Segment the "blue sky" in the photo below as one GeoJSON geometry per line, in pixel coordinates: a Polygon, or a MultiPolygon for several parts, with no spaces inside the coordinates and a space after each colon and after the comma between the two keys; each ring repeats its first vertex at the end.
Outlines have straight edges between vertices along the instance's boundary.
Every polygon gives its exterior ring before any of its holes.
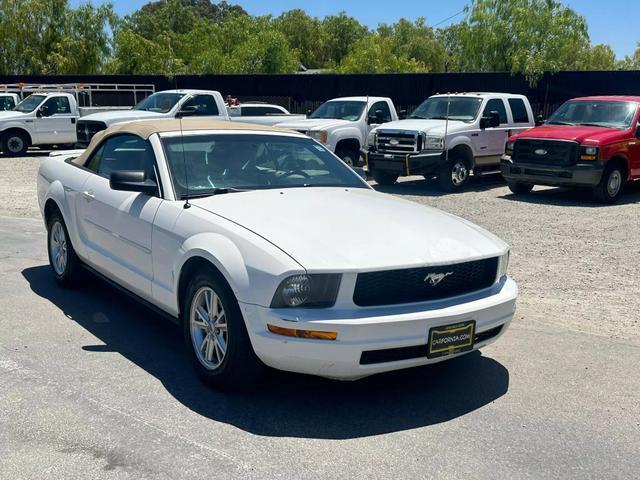
{"type": "MultiPolygon", "coordinates": [[[[338,1],[334,0],[309,1],[283,0],[229,0],[229,3],[239,4],[250,13],[256,15],[272,14],[277,15],[292,8],[302,8],[312,15],[320,17],[343,10],[368,26],[374,27],[381,23],[391,23],[402,17],[414,19],[420,16],[425,17],[431,26],[461,11],[469,1],[459,0],[397,0],[391,1],[363,0],[338,1]]],[[[640,16],[640,2],[629,0],[567,0],[563,2],[585,17],[589,25],[592,43],[610,43],[619,58],[633,53],[640,38],[639,20],[640,16]]],[[[127,14],[145,4],[148,0],[111,0],[118,14],[127,14]]],[[[463,18],[462,14],[440,25],[458,21],[463,18]]],[[[71,0],[71,5],[77,5],[84,0],[71,0]]],[[[104,3],[99,0],[92,0],[94,4],[104,3]]]]}

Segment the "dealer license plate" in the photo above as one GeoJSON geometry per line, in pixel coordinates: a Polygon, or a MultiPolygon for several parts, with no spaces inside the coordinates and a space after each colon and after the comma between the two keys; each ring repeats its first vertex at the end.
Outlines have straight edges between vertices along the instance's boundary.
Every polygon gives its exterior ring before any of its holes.
{"type": "Polygon", "coordinates": [[[433,327],[429,330],[427,350],[427,358],[434,358],[469,351],[473,349],[475,332],[475,321],[472,320],[449,325],[433,327]]]}

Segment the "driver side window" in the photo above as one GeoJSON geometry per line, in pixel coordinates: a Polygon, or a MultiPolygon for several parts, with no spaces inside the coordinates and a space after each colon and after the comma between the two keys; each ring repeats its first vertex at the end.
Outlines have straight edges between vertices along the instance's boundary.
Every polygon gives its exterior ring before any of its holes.
{"type": "Polygon", "coordinates": [[[382,101],[374,103],[369,111],[369,117],[375,119],[376,111],[381,111],[382,115],[382,123],[387,123],[392,121],[391,116],[391,112],[387,102],[382,101]]]}
{"type": "Polygon", "coordinates": [[[210,95],[197,95],[187,101],[182,107],[185,108],[195,107],[195,112],[194,110],[193,116],[215,116],[220,115],[214,98],[210,95]]]}
{"type": "Polygon", "coordinates": [[[132,170],[145,172],[145,179],[151,179],[157,183],[155,168],[155,157],[151,146],[149,142],[137,136],[128,134],[124,134],[111,137],[104,141],[101,145],[93,154],[85,165],[85,167],[91,170],[104,178],[109,179],[112,172],[120,170],[132,170]]]}
{"type": "Polygon", "coordinates": [[[44,116],[50,116],[58,114],[70,114],[71,112],[69,101],[66,97],[54,97],[47,100],[42,107],[42,109],[44,116]]]}

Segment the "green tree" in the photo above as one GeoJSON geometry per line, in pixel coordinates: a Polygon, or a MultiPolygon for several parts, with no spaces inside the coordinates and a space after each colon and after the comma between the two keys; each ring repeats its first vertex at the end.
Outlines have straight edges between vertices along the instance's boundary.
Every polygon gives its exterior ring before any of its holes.
{"type": "Polygon", "coordinates": [[[291,73],[297,71],[299,64],[299,59],[297,51],[291,49],[284,34],[274,29],[267,29],[251,35],[233,50],[226,63],[225,70],[231,73],[291,73]]]}
{"type": "Polygon", "coordinates": [[[413,72],[425,71],[425,66],[413,58],[395,54],[393,40],[388,37],[383,37],[378,34],[374,34],[365,37],[355,43],[351,51],[343,60],[337,70],[342,73],[380,73],[413,72]]]}
{"type": "Polygon", "coordinates": [[[347,56],[354,44],[369,34],[369,31],[367,27],[359,23],[357,19],[349,16],[344,12],[341,12],[337,15],[327,16],[323,19],[322,23],[326,37],[326,49],[328,62],[333,65],[339,65],[343,58],[347,56]]]}
{"type": "Polygon", "coordinates": [[[611,46],[603,44],[598,44],[593,46],[586,51],[582,65],[580,65],[581,69],[588,70],[601,70],[599,71],[614,70],[616,67],[616,56],[611,46]]]}
{"type": "Polygon", "coordinates": [[[320,68],[325,66],[327,59],[327,54],[325,45],[326,41],[326,36],[321,22],[316,18],[311,17],[305,13],[303,9],[296,9],[285,12],[275,19],[275,27],[286,36],[291,48],[296,49],[300,52],[300,60],[303,65],[308,68],[320,68]]]}
{"type": "Polygon", "coordinates": [[[183,61],[176,56],[171,45],[171,36],[161,34],[156,36],[156,41],[149,40],[126,28],[117,33],[115,39],[115,58],[107,67],[108,73],[131,74],[161,74],[170,76],[182,73],[186,73],[183,61]]]}
{"type": "Polygon", "coordinates": [[[629,56],[625,56],[625,58],[619,61],[616,67],[623,70],[640,70],[640,43],[639,43],[633,55],[629,56]]]}

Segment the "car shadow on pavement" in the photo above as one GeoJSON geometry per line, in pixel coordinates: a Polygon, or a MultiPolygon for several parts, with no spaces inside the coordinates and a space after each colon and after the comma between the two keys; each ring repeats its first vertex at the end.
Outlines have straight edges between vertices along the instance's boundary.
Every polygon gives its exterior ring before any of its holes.
{"type": "Polygon", "coordinates": [[[509,390],[509,372],[502,364],[477,352],[439,364],[373,376],[356,382],[342,382],[282,372],[269,371],[263,385],[246,392],[219,393],[201,383],[191,367],[184,350],[181,329],[99,279],[91,277],[75,290],[63,289],[54,282],[48,266],[26,268],[22,273],[34,293],[56,305],[70,319],[101,340],[105,345],[76,346],[90,352],[117,352],[158,379],[175,399],[194,412],[218,422],[223,422],[257,435],[330,439],[349,439],[412,429],[446,422],[474,411],[496,400],[509,390]]]}
{"type": "Polygon", "coordinates": [[[498,173],[481,176],[471,176],[463,191],[454,193],[442,191],[439,185],[437,179],[430,179],[402,180],[392,185],[383,186],[375,183],[371,185],[374,189],[382,193],[386,193],[398,195],[427,196],[437,197],[446,195],[459,194],[466,192],[479,192],[486,191],[491,189],[505,186],[505,182],[502,176],[498,173]]]}
{"type": "Polygon", "coordinates": [[[611,205],[598,203],[593,197],[591,190],[587,189],[571,188],[565,188],[561,187],[540,189],[540,187],[535,188],[531,193],[523,195],[518,195],[509,193],[500,197],[507,200],[524,202],[534,204],[541,204],[557,206],[594,208],[604,208],[613,206],[640,203],[640,182],[633,182],[626,185],[624,190],[615,204],[611,205]]]}

